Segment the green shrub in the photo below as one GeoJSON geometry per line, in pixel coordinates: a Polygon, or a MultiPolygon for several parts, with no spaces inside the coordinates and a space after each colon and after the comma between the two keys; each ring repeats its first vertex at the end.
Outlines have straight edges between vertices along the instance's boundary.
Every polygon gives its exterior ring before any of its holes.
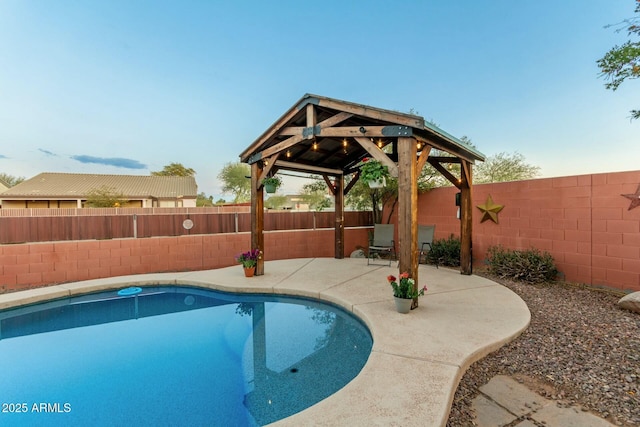
{"type": "Polygon", "coordinates": [[[501,278],[514,280],[533,284],[553,281],[558,273],[553,257],[547,252],[541,252],[534,248],[527,250],[508,250],[499,245],[489,247],[487,255],[487,260],[489,267],[489,272],[501,278]]]}
{"type": "Polygon", "coordinates": [[[427,261],[432,264],[454,267],[460,266],[460,254],[461,244],[460,239],[452,234],[449,238],[434,240],[431,249],[427,254],[427,261]]]}

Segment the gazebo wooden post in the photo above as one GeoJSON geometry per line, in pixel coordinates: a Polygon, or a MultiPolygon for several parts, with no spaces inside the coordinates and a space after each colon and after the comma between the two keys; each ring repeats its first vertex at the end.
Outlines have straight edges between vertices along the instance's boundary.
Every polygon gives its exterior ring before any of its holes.
{"type": "Polygon", "coordinates": [[[334,184],[335,217],[335,259],[344,259],[344,177],[342,174],[335,177],[334,184]]]}
{"type": "Polygon", "coordinates": [[[262,252],[263,256],[258,258],[255,275],[264,275],[264,208],[263,186],[258,187],[258,181],[263,169],[262,162],[256,162],[251,165],[251,249],[258,249],[262,252]]]}
{"type": "Polygon", "coordinates": [[[472,266],[472,164],[461,158],[461,182],[460,188],[461,192],[460,209],[461,244],[460,259],[460,264],[461,274],[467,275],[471,275],[473,271],[472,266]]]}
{"type": "MultiPolygon", "coordinates": [[[[406,272],[415,280],[415,287],[418,288],[418,259],[417,236],[417,203],[418,199],[417,184],[418,173],[417,168],[417,145],[415,139],[401,136],[398,140],[398,219],[399,273],[406,272]]],[[[418,307],[418,298],[413,301],[412,308],[418,307]]]]}

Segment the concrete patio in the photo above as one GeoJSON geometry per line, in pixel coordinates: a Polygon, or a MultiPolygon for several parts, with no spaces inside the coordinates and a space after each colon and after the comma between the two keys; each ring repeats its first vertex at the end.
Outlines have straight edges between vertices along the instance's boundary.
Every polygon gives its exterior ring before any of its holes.
{"type": "Polygon", "coordinates": [[[477,276],[465,276],[454,270],[421,265],[419,286],[427,284],[429,291],[420,300],[420,307],[408,314],[396,313],[391,289],[386,280],[388,274],[398,275],[397,267],[368,266],[365,259],[306,258],[265,262],[265,275],[245,278],[239,266],[203,271],[126,276],[71,283],[0,295],[0,309],[50,299],[135,285],[181,284],[228,291],[284,294],[309,297],[334,303],[357,315],[370,329],[374,343],[371,355],[364,368],[356,378],[332,396],[301,412],[274,424],[280,426],[317,425],[366,425],[445,426],[457,384],[469,365],[518,336],[529,324],[530,314],[526,305],[518,296],[504,286],[477,276]]]}

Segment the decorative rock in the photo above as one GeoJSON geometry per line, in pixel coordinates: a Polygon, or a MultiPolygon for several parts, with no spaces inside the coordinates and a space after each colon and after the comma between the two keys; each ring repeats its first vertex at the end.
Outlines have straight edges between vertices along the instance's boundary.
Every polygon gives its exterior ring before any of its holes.
{"type": "Polygon", "coordinates": [[[622,298],[618,301],[618,307],[629,310],[640,314],[640,291],[637,292],[634,292],[627,295],[622,298]]]}
{"type": "Polygon", "coordinates": [[[364,251],[361,249],[357,249],[350,254],[350,258],[366,258],[364,251]]]}

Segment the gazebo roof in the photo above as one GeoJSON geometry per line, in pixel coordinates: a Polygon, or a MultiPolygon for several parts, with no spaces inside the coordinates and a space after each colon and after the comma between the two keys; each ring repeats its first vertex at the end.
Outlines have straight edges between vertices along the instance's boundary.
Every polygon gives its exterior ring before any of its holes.
{"type": "MultiPolygon", "coordinates": [[[[460,190],[461,259],[461,272],[471,275],[471,237],[472,211],[471,207],[472,167],[476,160],[484,161],[484,156],[473,148],[416,115],[401,113],[310,94],[306,94],[244,151],[240,155],[241,161],[251,165],[251,247],[264,252],[264,202],[263,193],[265,179],[282,169],[322,175],[335,200],[335,258],[344,258],[344,197],[360,179],[363,158],[371,156],[384,165],[391,176],[397,177],[398,241],[398,269],[418,281],[417,230],[418,175],[427,162],[460,190]],[[459,164],[457,176],[444,165],[459,164]],[[440,150],[446,154],[434,156],[432,149],[440,150]],[[352,175],[346,181],[345,175],[352,175]]],[[[256,267],[256,275],[264,275],[264,260],[259,258],[256,267]]],[[[417,298],[412,304],[417,305],[417,298]]]]}
{"type": "Polygon", "coordinates": [[[308,172],[323,173],[333,175],[354,172],[363,158],[371,156],[371,146],[381,148],[386,145],[395,143],[399,137],[411,137],[423,145],[427,145],[473,164],[476,160],[483,161],[484,155],[459,139],[454,137],[436,126],[425,121],[423,117],[310,94],[306,94],[246,149],[240,155],[241,161],[251,164],[261,160],[272,158],[278,162],[278,168],[308,172]]]}

